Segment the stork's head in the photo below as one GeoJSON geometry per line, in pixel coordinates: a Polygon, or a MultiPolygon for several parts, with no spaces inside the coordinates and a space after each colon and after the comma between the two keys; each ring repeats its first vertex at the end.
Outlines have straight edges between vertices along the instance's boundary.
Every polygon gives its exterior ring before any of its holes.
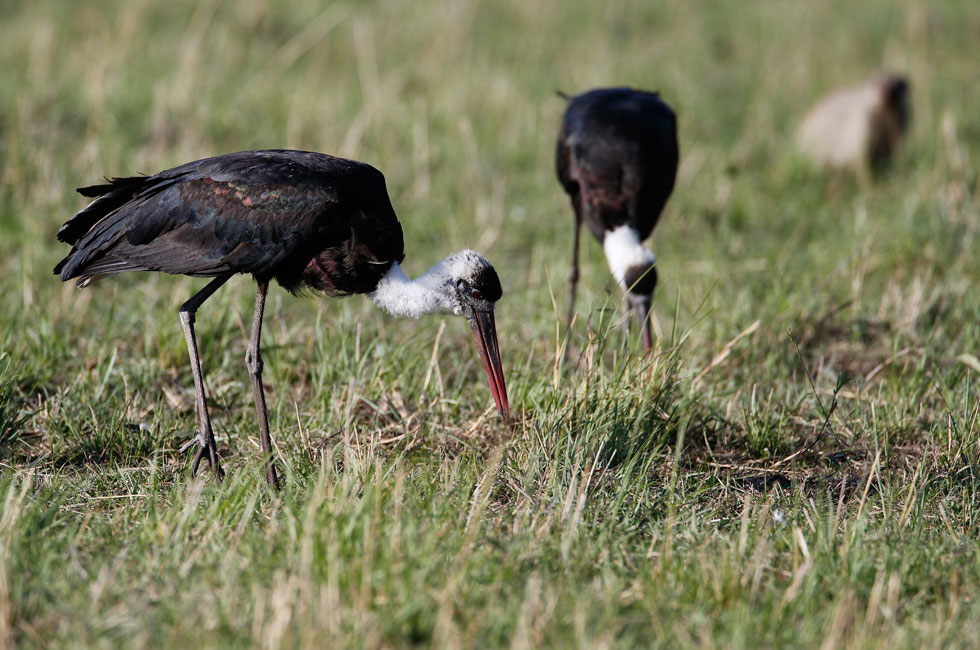
{"type": "Polygon", "coordinates": [[[909,97],[909,82],[905,76],[890,74],[882,77],[879,84],[883,104],[886,109],[892,112],[901,131],[906,131],[911,118],[911,105],[909,97]]]}
{"type": "Polygon", "coordinates": [[[496,272],[491,263],[476,251],[464,250],[448,256],[442,264],[451,284],[451,300],[455,314],[465,314],[467,309],[492,311],[494,304],[502,295],[502,288],[496,272]]]}
{"type": "Polygon", "coordinates": [[[509,412],[509,407],[500,358],[494,315],[495,302],[502,297],[502,288],[495,269],[482,255],[471,250],[465,250],[448,256],[442,264],[447,281],[447,288],[454,313],[464,315],[470,325],[496,406],[505,418],[509,412]]]}
{"type": "Polygon", "coordinates": [[[649,314],[652,304],[652,298],[657,282],[657,273],[655,264],[652,262],[633,265],[627,271],[625,278],[625,283],[627,291],[627,299],[630,305],[631,312],[641,328],[644,351],[649,352],[652,347],[652,338],[649,318],[649,314]]]}

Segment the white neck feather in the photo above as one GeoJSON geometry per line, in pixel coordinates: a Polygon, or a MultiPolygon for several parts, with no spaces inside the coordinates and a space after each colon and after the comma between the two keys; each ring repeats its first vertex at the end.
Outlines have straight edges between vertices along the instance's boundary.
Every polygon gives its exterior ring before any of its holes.
{"type": "Polygon", "coordinates": [[[456,311],[447,283],[451,282],[451,278],[443,262],[439,262],[415,280],[408,279],[398,263],[394,263],[369,297],[379,307],[393,315],[417,318],[425,314],[441,311],[456,311]]]}
{"type": "Polygon", "coordinates": [[[626,274],[630,268],[637,265],[655,263],[655,258],[653,253],[643,247],[637,231],[627,225],[622,225],[613,230],[606,233],[603,240],[603,248],[612,274],[617,282],[623,289],[627,289],[626,284],[626,274]]]}

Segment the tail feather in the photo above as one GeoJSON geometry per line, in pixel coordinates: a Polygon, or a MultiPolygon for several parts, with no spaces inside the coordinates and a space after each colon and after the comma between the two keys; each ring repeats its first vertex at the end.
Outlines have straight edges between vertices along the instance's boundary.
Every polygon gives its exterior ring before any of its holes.
{"type": "Polygon", "coordinates": [[[57,238],[61,241],[72,245],[72,251],[54,267],[54,273],[64,281],[79,277],[84,281],[93,274],[110,275],[127,270],[144,270],[138,263],[125,263],[118,259],[105,257],[108,250],[123,232],[126,219],[130,216],[132,206],[170,187],[181,180],[188,172],[181,172],[165,175],[128,177],[107,179],[108,183],[81,188],[77,190],[80,194],[95,199],[68,220],[58,231],[57,238]]]}
{"type": "MultiPolygon", "coordinates": [[[[103,217],[100,213],[93,215],[87,229],[78,235],[69,254],[55,266],[54,271],[64,281],[94,273],[106,273],[105,264],[117,268],[119,260],[106,256],[107,253],[124,233],[124,224],[128,212],[124,205],[110,209],[103,217]]],[[[113,274],[127,269],[117,269],[109,274],[113,274]]]]}
{"type": "Polygon", "coordinates": [[[139,184],[149,177],[140,175],[142,176],[105,178],[107,183],[78,188],[75,190],[80,194],[86,197],[93,198],[107,194],[120,187],[128,185],[139,184]]]}
{"type": "Polygon", "coordinates": [[[95,199],[84,208],[78,212],[61,227],[57,234],[58,240],[73,245],[87,233],[97,222],[135,197],[145,185],[149,177],[139,176],[138,177],[116,178],[110,179],[108,183],[81,188],[76,191],[84,196],[95,199]]]}

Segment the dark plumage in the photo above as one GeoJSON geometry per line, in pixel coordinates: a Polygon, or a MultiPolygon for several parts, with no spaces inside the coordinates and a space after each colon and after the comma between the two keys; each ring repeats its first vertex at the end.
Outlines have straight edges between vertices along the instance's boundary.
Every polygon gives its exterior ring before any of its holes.
{"type": "Polygon", "coordinates": [[[575,215],[575,228],[572,263],[569,278],[570,285],[569,324],[572,318],[578,274],[578,249],[579,231],[583,220],[598,241],[603,244],[614,276],[627,293],[631,307],[643,326],[645,348],[649,351],[650,343],[648,313],[656,281],[653,255],[639,245],[651,233],[673,189],[678,162],[678,151],[675,114],[656,94],[627,88],[607,88],[594,90],[569,98],[558,137],[556,160],[558,178],[570,198],[575,215]]]}
{"type": "Polygon", "coordinates": [[[188,163],[149,177],[115,178],[107,184],[79,189],[80,194],[97,198],[60,228],[58,240],[74,245],[70,253],[55,269],[63,281],[78,277],[83,286],[90,277],[127,271],[146,270],[202,277],[239,273],[253,274],[260,283],[275,279],[292,292],[306,285],[334,296],[371,292],[393,263],[404,259],[402,230],[388,198],[383,175],[370,165],[312,152],[269,150],[229,154],[188,163]]]}
{"type": "Polygon", "coordinates": [[[496,405],[506,417],[508,406],[496,335],[493,306],[503,293],[492,265],[473,250],[454,254],[413,282],[398,267],[404,257],[402,231],[389,199],[383,175],[371,165],[317,153],[269,149],[229,154],[188,163],[152,176],[115,178],[107,183],[80,189],[79,193],[95,199],[60,228],[57,238],[73,247],[54,270],[64,282],[77,277],[81,287],[97,277],[129,271],[157,271],[214,279],[179,308],[192,366],[199,419],[198,435],[186,446],[199,445],[192,472],[206,456],[215,475],[221,477],[216,446],[204,394],[203,379],[194,331],[195,313],[202,303],[234,274],[251,274],[259,284],[247,356],[269,484],[277,485],[261,377],[260,337],[268,284],[273,278],[290,291],[308,288],[335,296],[368,293],[376,304],[395,314],[414,316],[445,309],[467,316],[496,405]]]}

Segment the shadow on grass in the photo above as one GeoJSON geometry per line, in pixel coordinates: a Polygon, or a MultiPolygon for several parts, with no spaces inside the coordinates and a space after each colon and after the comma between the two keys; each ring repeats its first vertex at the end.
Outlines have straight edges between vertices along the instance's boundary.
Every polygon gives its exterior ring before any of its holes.
{"type": "Polygon", "coordinates": [[[117,423],[105,428],[76,430],[68,443],[53,451],[50,461],[55,468],[79,467],[95,464],[103,465],[112,463],[131,464],[151,458],[161,448],[161,441],[145,426],[117,423]]]}

